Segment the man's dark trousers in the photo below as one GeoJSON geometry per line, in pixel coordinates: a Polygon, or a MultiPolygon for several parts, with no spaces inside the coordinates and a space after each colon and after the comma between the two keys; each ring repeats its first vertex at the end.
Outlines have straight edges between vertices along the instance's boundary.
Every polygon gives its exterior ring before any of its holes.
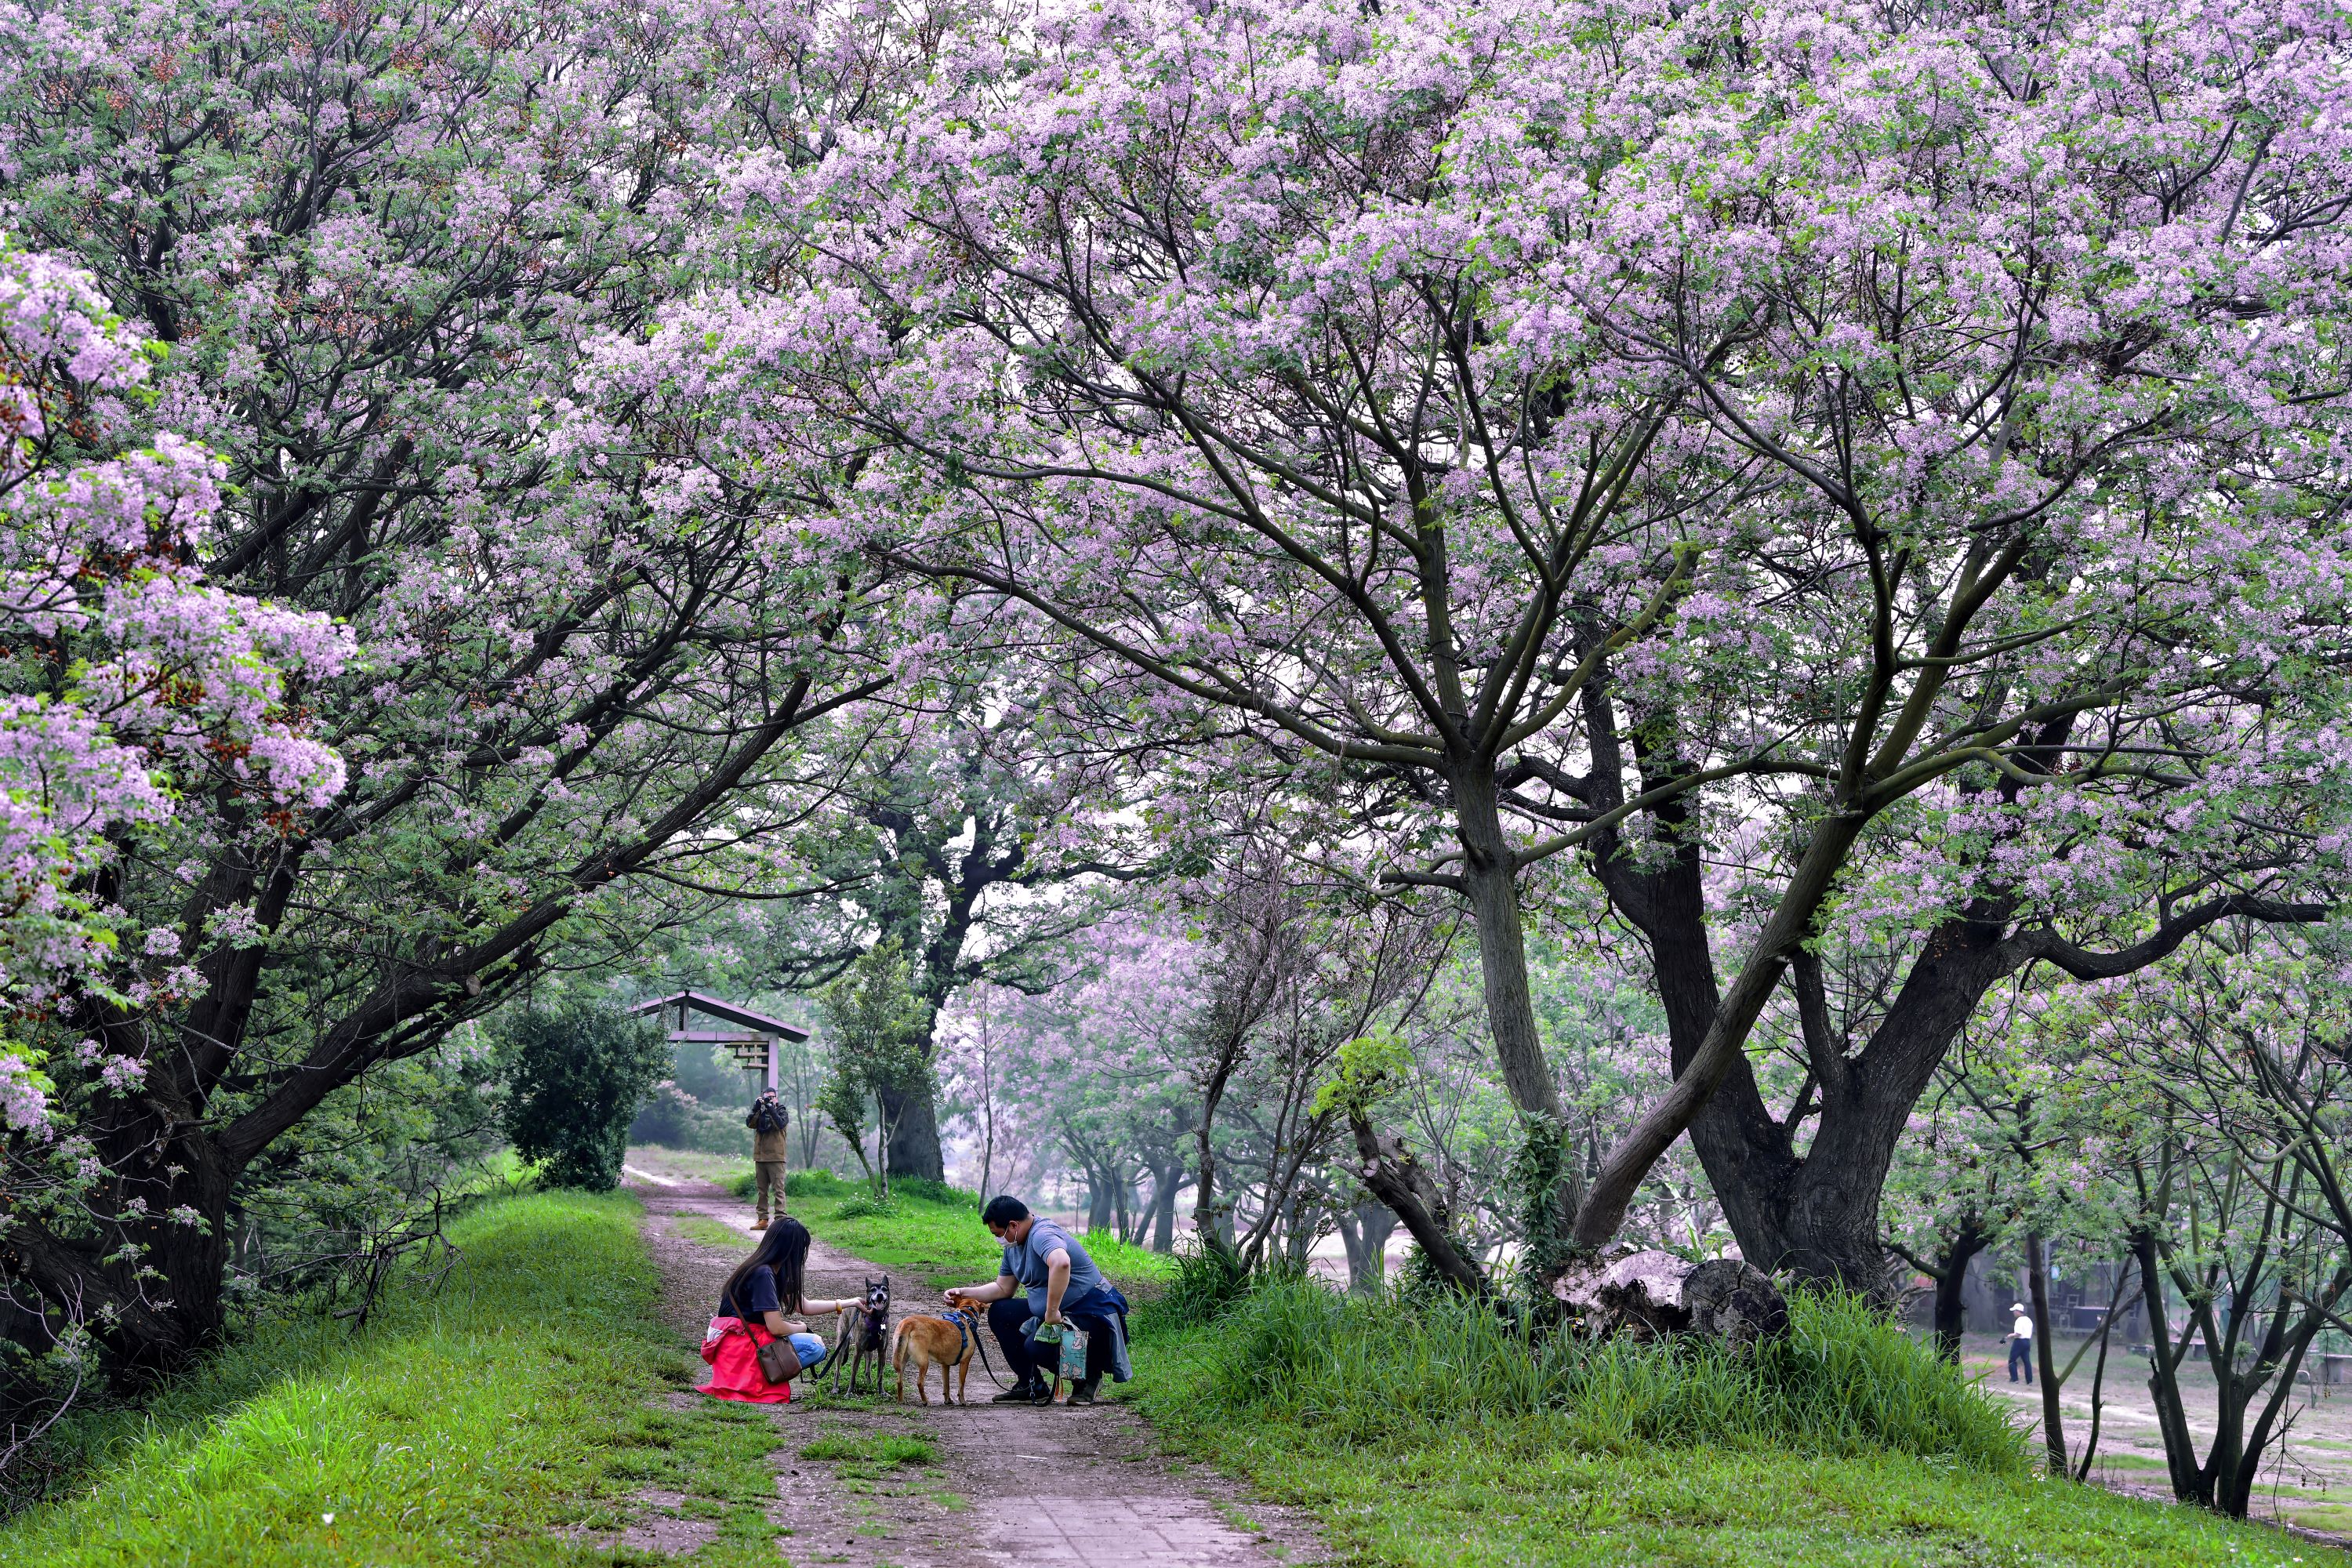
{"type": "Polygon", "coordinates": [[[2023,1381],[2030,1385],[2033,1380],[2033,1351],[2032,1340],[2011,1337],[2008,1365],[2009,1380],[2013,1383],[2019,1381],[2019,1372],[2021,1365],[2024,1373],[2023,1381]]]}
{"type": "MultiPolygon", "coordinates": [[[[1023,1324],[1034,1314],[1024,1294],[990,1303],[987,1318],[1015,1382],[1051,1385],[1059,1356],[1058,1346],[1040,1345],[1022,1332],[1023,1324]]],[[[1066,1300],[1063,1313],[1066,1322],[1087,1333],[1087,1367],[1088,1378],[1097,1380],[1110,1372],[1113,1363],[1112,1325],[1108,1317],[1109,1299],[1098,1289],[1074,1302],[1066,1300]]]]}

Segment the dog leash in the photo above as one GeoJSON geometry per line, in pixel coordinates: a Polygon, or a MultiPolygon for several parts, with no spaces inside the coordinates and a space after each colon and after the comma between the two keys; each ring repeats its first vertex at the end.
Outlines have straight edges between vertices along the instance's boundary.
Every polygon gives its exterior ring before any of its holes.
{"type": "Polygon", "coordinates": [[[997,1376],[988,1356],[985,1339],[976,1327],[966,1325],[960,1315],[957,1320],[961,1330],[970,1334],[971,1342],[978,1353],[990,1382],[999,1392],[1003,1392],[1006,1386],[997,1376]]]}

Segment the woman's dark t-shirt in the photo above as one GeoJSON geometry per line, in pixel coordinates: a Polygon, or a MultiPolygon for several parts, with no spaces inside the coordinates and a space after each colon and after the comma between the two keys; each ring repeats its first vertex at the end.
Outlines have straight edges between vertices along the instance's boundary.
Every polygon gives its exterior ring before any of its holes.
{"type": "Polygon", "coordinates": [[[743,1281],[741,1310],[724,1289],[719,1306],[719,1316],[736,1316],[747,1323],[764,1323],[763,1313],[782,1310],[774,1273],[769,1266],[760,1266],[752,1269],[743,1281]]]}

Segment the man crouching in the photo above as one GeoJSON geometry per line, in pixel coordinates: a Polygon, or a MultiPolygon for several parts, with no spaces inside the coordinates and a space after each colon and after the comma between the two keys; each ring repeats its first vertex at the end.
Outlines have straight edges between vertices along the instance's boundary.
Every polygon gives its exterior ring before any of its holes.
{"type": "Polygon", "coordinates": [[[950,1305],[987,1303],[987,1321],[1016,1380],[1013,1387],[996,1396],[994,1403],[1052,1404],[1058,1346],[1039,1346],[1035,1331],[1044,1325],[1071,1325],[1087,1335],[1086,1376],[1072,1389],[1071,1404],[1093,1404],[1101,1377],[1108,1372],[1123,1383],[1131,1374],[1124,1359],[1123,1315],[1126,1304],[1078,1242],[1053,1220],[1034,1216],[1024,1204],[1007,1194],[990,1199],[981,1217],[1003,1246],[1002,1271],[993,1282],[944,1292],[950,1305]]]}

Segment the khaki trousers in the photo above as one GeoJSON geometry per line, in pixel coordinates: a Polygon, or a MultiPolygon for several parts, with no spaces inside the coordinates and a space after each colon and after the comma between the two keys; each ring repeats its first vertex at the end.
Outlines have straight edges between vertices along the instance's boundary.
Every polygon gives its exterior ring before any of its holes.
{"type": "Polygon", "coordinates": [[[782,1161],[755,1161],[757,1189],[757,1220],[763,1228],[771,1217],[771,1193],[773,1194],[773,1216],[782,1217],[786,1213],[785,1203],[786,1163],[782,1161]]]}

